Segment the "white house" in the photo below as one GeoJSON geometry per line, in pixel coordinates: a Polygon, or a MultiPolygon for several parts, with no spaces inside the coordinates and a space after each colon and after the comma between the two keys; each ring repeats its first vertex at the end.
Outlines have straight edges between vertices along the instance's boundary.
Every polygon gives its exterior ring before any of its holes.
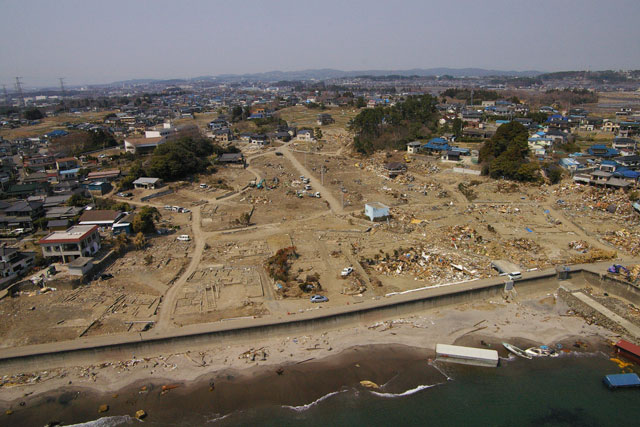
{"type": "Polygon", "coordinates": [[[297,139],[300,141],[305,141],[309,142],[313,141],[313,132],[310,130],[302,130],[297,133],[297,139]]]}
{"type": "Polygon", "coordinates": [[[414,154],[418,152],[419,151],[422,144],[420,141],[414,141],[406,144],[407,146],[407,153],[412,154],[414,154]]]}
{"type": "Polygon", "coordinates": [[[365,215],[370,218],[371,221],[375,221],[377,219],[383,219],[389,216],[389,207],[379,202],[373,202],[365,204],[365,215]]]}

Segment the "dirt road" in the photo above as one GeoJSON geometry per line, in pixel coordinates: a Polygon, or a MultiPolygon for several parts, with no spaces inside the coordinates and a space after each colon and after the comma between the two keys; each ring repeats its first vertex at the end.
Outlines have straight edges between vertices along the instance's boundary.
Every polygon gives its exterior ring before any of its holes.
{"type": "Polygon", "coordinates": [[[192,237],[195,247],[188,267],[178,279],[173,284],[164,295],[162,303],[159,308],[159,313],[155,329],[160,330],[167,330],[176,326],[171,322],[177,297],[182,286],[186,283],[188,279],[196,270],[200,262],[204,252],[205,242],[205,236],[202,231],[200,225],[201,221],[200,211],[200,207],[194,207],[192,211],[192,237]]]}
{"type": "Polygon", "coordinates": [[[319,180],[313,177],[312,173],[303,165],[298,160],[288,147],[284,146],[279,149],[298,171],[302,175],[308,178],[313,189],[320,192],[323,199],[327,201],[329,204],[331,211],[335,213],[343,213],[344,211],[342,204],[332,195],[327,187],[323,186],[319,180]]]}

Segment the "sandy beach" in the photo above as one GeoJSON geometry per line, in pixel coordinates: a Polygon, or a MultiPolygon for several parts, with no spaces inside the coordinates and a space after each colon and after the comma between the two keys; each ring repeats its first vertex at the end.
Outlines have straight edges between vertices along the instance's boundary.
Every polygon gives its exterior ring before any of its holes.
{"type": "MultiPolygon", "coordinates": [[[[261,340],[218,346],[213,343],[203,348],[177,349],[175,353],[116,361],[95,365],[59,368],[51,367],[35,372],[5,376],[1,396],[3,412],[2,423],[25,418],[35,422],[48,422],[54,413],[69,424],[69,402],[74,400],[73,421],[96,419],[100,404],[109,404],[109,411],[103,415],[131,415],[144,408],[150,421],[161,415],[162,399],[171,399],[173,405],[179,396],[193,395],[192,390],[200,390],[215,402],[215,410],[223,414],[250,404],[276,402],[288,405],[304,405],[340,388],[366,379],[381,384],[388,382],[407,361],[425,360],[424,367],[433,356],[436,343],[454,343],[495,348],[506,358],[507,354],[499,343],[506,340],[521,346],[561,343],[574,351],[593,351],[616,339],[617,335],[597,325],[589,325],[580,317],[571,315],[567,305],[553,294],[545,292],[531,295],[516,302],[507,302],[499,298],[426,311],[396,319],[299,336],[267,337],[261,340]],[[572,347],[577,339],[586,345],[579,349],[572,347]],[[295,386],[310,381],[315,385],[311,388],[295,386]],[[36,406],[47,409],[35,411],[36,406]]],[[[441,373],[432,370],[420,374],[433,383],[441,373]]]]}

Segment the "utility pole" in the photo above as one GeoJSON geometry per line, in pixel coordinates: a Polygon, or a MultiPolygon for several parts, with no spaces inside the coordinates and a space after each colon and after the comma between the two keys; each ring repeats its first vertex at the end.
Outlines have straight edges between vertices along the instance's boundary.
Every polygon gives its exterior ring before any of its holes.
{"type": "Polygon", "coordinates": [[[21,80],[20,82],[21,77],[16,77],[16,89],[18,93],[19,97],[21,101],[22,107],[25,107],[26,105],[24,98],[21,80]]]}
{"type": "Polygon", "coordinates": [[[324,165],[322,165],[321,168],[321,184],[324,185],[324,165]]]}

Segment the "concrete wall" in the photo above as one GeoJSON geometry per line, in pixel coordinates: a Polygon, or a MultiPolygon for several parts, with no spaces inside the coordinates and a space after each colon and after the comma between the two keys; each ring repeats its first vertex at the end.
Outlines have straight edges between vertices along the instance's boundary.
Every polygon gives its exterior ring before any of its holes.
{"type": "Polygon", "coordinates": [[[627,300],[637,305],[640,305],[640,287],[631,284],[625,281],[620,280],[610,275],[599,274],[588,270],[583,270],[580,274],[585,281],[591,285],[597,287],[610,294],[627,300]]]}

